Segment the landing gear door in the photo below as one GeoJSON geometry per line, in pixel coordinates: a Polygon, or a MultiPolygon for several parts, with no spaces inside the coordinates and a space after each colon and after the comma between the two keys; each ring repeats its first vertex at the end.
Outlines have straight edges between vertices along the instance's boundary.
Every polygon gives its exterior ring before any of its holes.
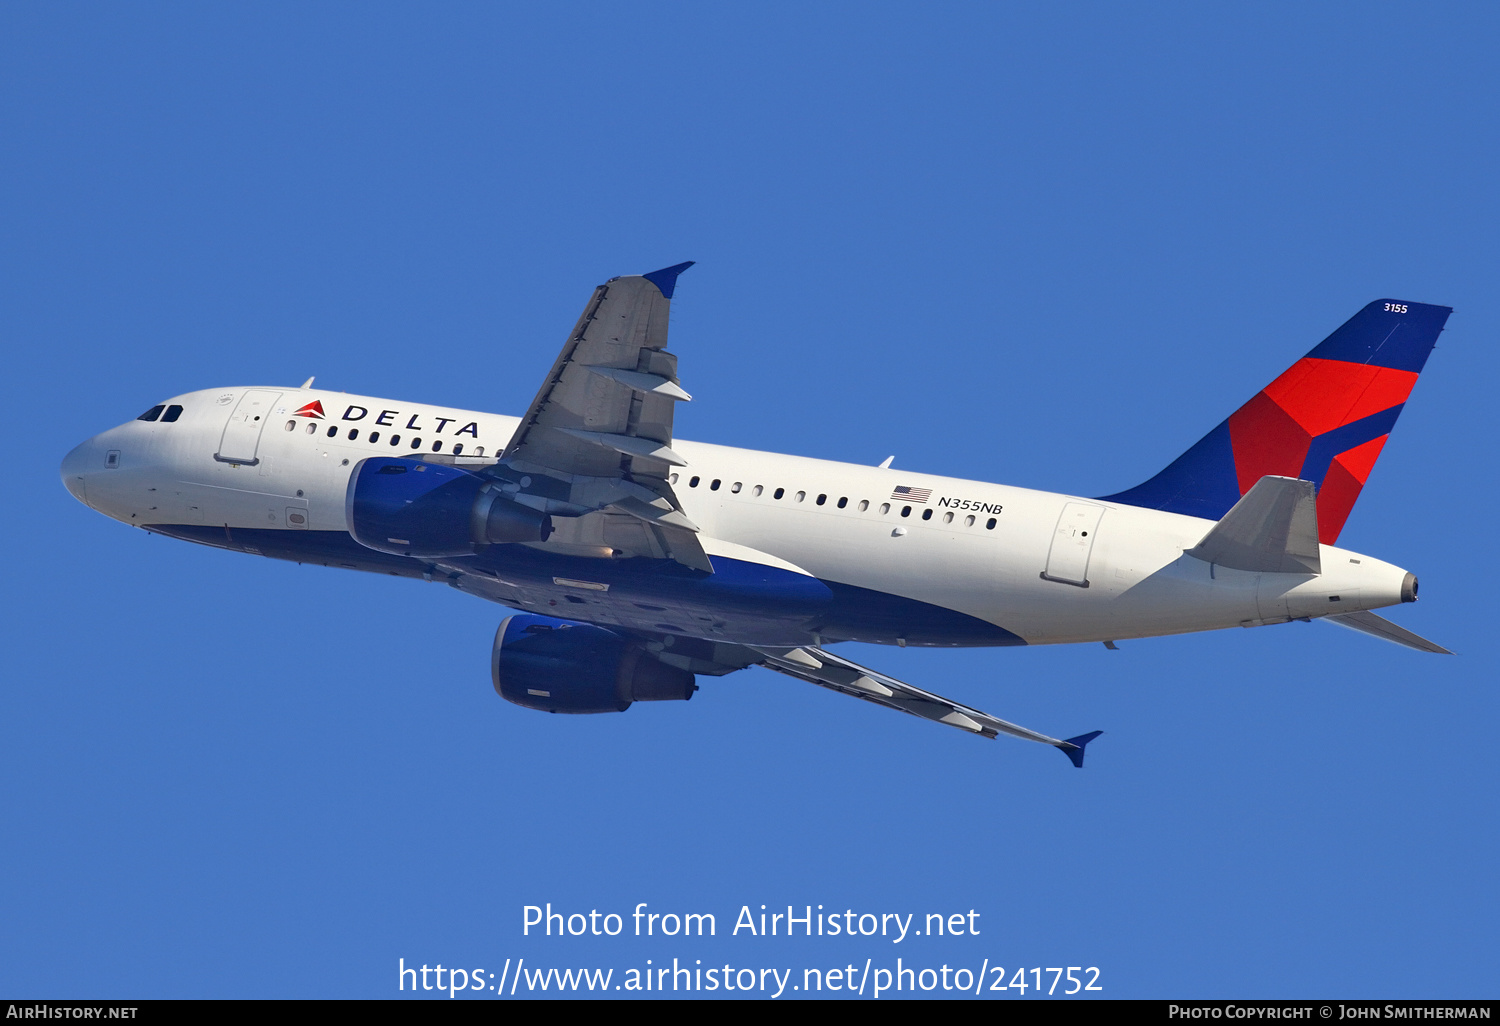
{"type": "Polygon", "coordinates": [[[1058,522],[1047,560],[1046,568],[1041,575],[1042,579],[1083,587],[1089,587],[1087,575],[1088,563],[1104,507],[1088,503],[1070,502],[1065,505],[1058,522]]]}
{"type": "Polygon", "coordinates": [[[262,390],[249,390],[244,393],[229,419],[224,430],[219,449],[214,458],[218,461],[248,465],[258,464],[257,450],[261,434],[281,393],[262,390]]]}

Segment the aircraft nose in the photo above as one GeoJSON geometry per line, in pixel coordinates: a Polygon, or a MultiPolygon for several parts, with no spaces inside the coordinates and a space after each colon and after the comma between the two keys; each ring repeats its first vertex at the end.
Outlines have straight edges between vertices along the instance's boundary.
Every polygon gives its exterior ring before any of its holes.
{"type": "Polygon", "coordinates": [[[79,501],[88,504],[85,482],[88,472],[93,469],[95,441],[91,439],[76,447],[67,454],[61,464],[60,472],[65,488],[79,501]]]}

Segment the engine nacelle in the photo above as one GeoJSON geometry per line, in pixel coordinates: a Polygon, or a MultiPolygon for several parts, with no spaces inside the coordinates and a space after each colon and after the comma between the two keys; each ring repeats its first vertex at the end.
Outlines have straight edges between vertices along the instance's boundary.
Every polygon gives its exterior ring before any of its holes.
{"type": "Polygon", "coordinates": [[[417,557],[470,555],[484,545],[546,540],[552,532],[551,516],[506,498],[495,482],[457,467],[398,457],[372,457],[359,462],[351,476],[346,497],[346,518],[352,536],[361,544],[378,551],[417,557]]]}
{"type": "Polygon", "coordinates": [[[693,673],[659,662],[639,641],[598,626],[533,614],[516,614],[503,620],[496,634],[491,661],[492,678],[497,693],[508,701],[532,709],[557,713],[595,713],[625,711],[634,701],[689,700],[697,689],[693,673]]]}

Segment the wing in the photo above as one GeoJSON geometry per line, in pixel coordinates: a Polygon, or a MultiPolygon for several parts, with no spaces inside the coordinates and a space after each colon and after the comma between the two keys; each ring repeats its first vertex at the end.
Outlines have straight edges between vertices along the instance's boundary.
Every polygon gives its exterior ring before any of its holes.
{"type": "Polygon", "coordinates": [[[697,539],[697,528],[683,513],[667,478],[671,468],[685,463],[671,448],[674,405],[691,398],[677,381],[675,356],[666,351],[669,308],[678,275],[692,264],[688,262],[643,275],[614,278],[597,288],[492,473],[514,484],[516,500],[555,515],[549,546],[670,558],[711,574],[713,568],[697,539]]]}
{"type": "Polygon", "coordinates": [[[1085,746],[1102,732],[1097,731],[1064,740],[1052,738],[918,688],[815,647],[790,649],[755,648],[762,658],[757,665],[860,699],[969,731],[991,739],[1002,733],[1018,738],[1056,746],[1078,767],[1082,767],[1085,746]]]}

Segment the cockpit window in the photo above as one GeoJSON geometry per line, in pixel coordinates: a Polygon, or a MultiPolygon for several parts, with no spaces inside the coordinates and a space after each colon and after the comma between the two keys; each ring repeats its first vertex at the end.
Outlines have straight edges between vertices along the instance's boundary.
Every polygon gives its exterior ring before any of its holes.
{"type": "Polygon", "coordinates": [[[174,404],[167,407],[165,413],[161,418],[161,422],[168,423],[177,421],[183,411],[183,406],[174,404]]]}
{"type": "MultiPolygon", "coordinates": [[[[164,404],[154,406],[137,418],[141,421],[153,422],[158,420],[162,413],[166,408],[164,404]]],[[[179,413],[181,408],[179,407],[179,413]]]]}

